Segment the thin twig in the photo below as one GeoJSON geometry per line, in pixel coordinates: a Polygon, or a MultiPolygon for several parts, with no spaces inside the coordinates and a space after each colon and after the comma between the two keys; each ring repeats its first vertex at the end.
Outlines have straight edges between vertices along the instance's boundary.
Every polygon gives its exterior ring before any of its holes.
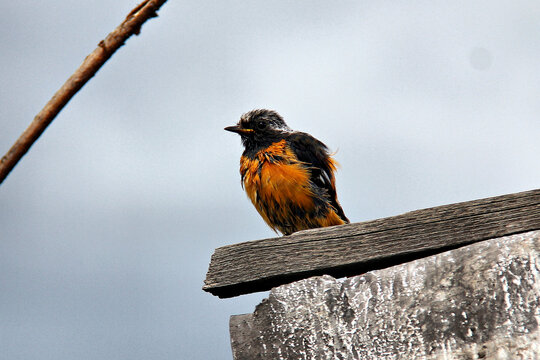
{"type": "Polygon", "coordinates": [[[101,67],[131,35],[138,34],[143,24],[149,19],[157,16],[157,11],[168,0],[145,0],[132,10],[123,22],[104,39],[92,53],[88,55],[73,75],[69,78],[35,117],[29,126],[21,135],[6,154],[0,161],[0,185],[11,171],[53,120],[69,101],[94,75],[101,67]]]}

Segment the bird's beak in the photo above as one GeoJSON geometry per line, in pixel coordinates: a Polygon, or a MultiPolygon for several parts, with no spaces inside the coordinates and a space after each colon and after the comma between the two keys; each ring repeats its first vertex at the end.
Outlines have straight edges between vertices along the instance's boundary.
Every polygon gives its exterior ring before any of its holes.
{"type": "Polygon", "coordinates": [[[233,126],[225,127],[224,130],[237,133],[242,135],[243,134],[253,133],[252,132],[254,131],[251,129],[245,129],[238,125],[233,126]]]}

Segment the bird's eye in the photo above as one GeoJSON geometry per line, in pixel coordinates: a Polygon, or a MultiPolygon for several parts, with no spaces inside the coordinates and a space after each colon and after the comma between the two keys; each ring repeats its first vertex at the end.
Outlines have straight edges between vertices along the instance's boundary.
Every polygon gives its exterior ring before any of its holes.
{"type": "Polygon", "coordinates": [[[265,129],[267,125],[266,122],[262,121],[256,124],[257,129],[259,130],[263,130],[265,129]]]}

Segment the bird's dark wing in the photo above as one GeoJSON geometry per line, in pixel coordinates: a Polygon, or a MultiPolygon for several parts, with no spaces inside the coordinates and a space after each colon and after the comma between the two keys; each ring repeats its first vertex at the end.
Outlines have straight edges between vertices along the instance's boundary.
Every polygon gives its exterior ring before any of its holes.
{"type": "Polygon", "coordinates": [[[334,207],[337,213],[345,222],[350,223],[347,218],[337,199],[334,173],[336,166],[330,155],[326,145],[309,134],[301,132],[293,132],[288,137],[288,143],[292,150],[300,161],[305,163],[310,167],[311,173],[311,180],[314,185],[320,188],[328,194],[331,205],[334,207]]]}

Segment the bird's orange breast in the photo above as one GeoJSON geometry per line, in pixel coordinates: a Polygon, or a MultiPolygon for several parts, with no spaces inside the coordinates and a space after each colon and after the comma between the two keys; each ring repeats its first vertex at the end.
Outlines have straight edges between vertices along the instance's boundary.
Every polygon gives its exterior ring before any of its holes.
{"type": "Polygon", "coordinates": [[[332,209],[317,209],[317,197],[321,194],[314,194],[309,166],[299,160],[287,145],[284,139],[250,157],[242,156],[240,170],[242,177],[242,184],[248,196],[264,220],[272,229],[280,231],[285,234],[304,229],[315,227],[343,224],[343,222],[332,209]]]}

